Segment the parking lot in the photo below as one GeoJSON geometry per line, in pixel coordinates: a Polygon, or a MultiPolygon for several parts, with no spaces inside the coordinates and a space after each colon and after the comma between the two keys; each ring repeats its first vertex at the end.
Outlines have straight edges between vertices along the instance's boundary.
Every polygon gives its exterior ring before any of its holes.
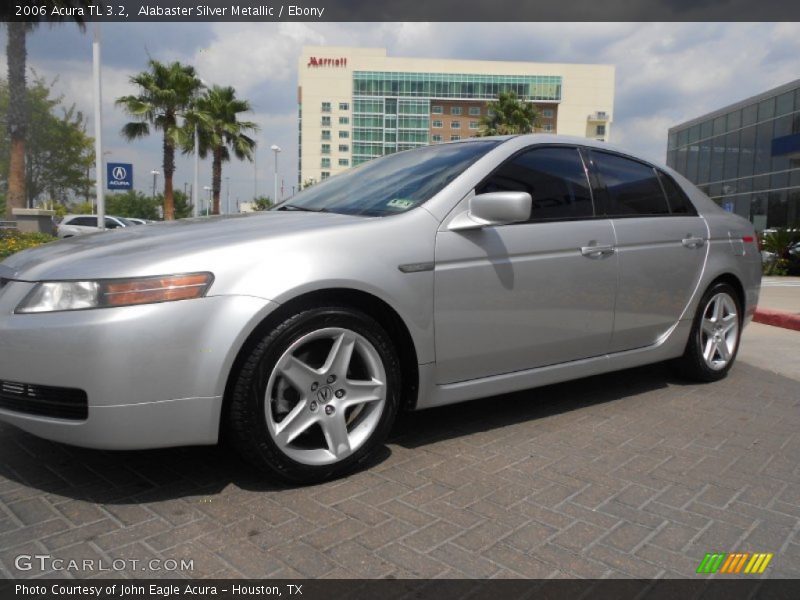
{"type": "Polygon", "coordinates": [[[800,577],[800,374],[797,357],[800,333],[753,323],[746,331],[738,363],[726,380],[712,385],[686,384],[660,365],[404,416],[376,464],[346,479],[296,490],[262,478],[224,449],[199,448],[117,453],[83,450],[42,441],[5,424],[0,426],[0,573],[4,577],[98,576],[195,577],[530,577],[691,577],[706,552],[774,552],[766,577],[800,577]],[[17,556],[38,554],[57,559],[92,559],[92,569],[54,570],[51,565],[19,563],[17,556]],[[191,568],[155,570],[167,560],[192,559],[191,568]],[[100,565],[120,564],[127,559],[120,573],[97,570],[100,565]]]}

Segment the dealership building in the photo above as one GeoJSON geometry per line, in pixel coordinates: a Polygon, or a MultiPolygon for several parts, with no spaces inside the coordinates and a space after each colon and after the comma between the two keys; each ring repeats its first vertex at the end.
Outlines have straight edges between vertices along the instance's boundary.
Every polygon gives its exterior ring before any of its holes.
{"type": "Polygon", "coordinates": [[[298,111],[298,184],[310,180],[318,181],[379,156],[424,145],[473,137],[478,133],[480,117],[486,115],[488,102],[495,99],[500,92],[513,91],[521,98],[537,107],[539,116],[536,131],[564,134],[603,140],[609,140],[613,113],[615,68],[610,65],[451,60],[389,57],[385,49],[323,46],[306,46],[299,60],[298,111]]]}
{"type": "Polygon", "coordinates": [[[725,209],[750,219],[758,230],[800,223],[800,79],[760,94],[673,127],[668,132],[667,163],[694,183],[725,209]]]}

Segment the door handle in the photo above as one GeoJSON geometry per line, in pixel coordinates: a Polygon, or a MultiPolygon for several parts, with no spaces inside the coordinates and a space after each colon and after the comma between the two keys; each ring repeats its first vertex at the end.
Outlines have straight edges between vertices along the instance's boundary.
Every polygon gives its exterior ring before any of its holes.
{"type": "Polygon", "coordinates": [[[581,254],[586,257],[591,258],[599,258],[613,254],[616,251],[612,245],[594,245],[590,246],[585,246],[580,248],[581,254]]]}
{"type": "Polygon", "coordinates": [[[701,247],[704,243],[704,239],[700,237],[687,237],[681,240],[682,246],[693,249],[701,247]]]}

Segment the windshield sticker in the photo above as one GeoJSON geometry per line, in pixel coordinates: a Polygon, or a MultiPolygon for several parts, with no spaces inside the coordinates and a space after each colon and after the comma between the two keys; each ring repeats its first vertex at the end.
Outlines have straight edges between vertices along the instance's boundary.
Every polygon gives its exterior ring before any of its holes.
{"type": "Polygon", "coordinates": [[[413,200],[398,198],[390,200],[387,204],[387,208],[395,208],[400,210],[404,210],[409,208],[415,204],[413,200]]]}

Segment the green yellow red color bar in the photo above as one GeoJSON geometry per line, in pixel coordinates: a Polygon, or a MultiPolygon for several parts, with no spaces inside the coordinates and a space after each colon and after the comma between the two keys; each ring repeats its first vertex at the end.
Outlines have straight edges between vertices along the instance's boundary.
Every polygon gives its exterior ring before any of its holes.
{"type": "Polygon", "coordinates": [[[760,574],[764,572],[771,561],[774,555],[773,553],[748,553],[707,553],[698,567],[696,572],[700,574],[711,574],[719,572],[725,574],[760,574]]]}

